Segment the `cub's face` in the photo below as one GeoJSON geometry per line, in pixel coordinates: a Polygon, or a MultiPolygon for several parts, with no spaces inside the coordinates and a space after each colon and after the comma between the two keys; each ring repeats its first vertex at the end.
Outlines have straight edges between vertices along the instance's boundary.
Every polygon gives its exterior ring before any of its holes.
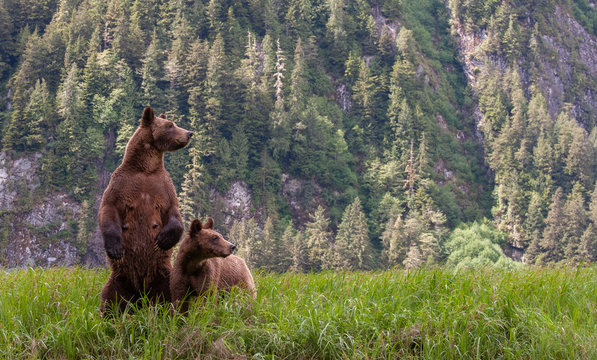
{"type": "Polygon", "coordinates": [[[175,151],[184,147],[189,143],[193,134],[192,132],[181,128],[168,119],[166,115],[162,114],[158,117],[155,117],[152,108],[149,107],[144,110],[142,121],[142,126],[149,129],[151,131],[153,146],[160,151],[175,151]]]}
{"type": "Polygon", "coordinates": [[[202,258],[221,257],[226,257],[232,254],[236,247],[235,245],[225,240],[221,234],[213,230],[213,219],[209,218],[205,224],[202,224],[200,220],[196,219],[192,222],[190,229],[190,239],[193,245],[200,249],[202,258]]]}

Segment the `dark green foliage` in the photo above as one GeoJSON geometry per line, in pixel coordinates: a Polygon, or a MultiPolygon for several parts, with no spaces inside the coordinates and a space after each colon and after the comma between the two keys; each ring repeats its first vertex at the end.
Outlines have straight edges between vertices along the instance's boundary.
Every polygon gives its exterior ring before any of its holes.
{"type": "MultiPolygon", "coordinates": [[[[301,230],[314,204],[325,204],[328,235],[317,256],[328,249],[350,203],[359,196],[373,261],[356,267],[416,265],[441,261],[440,245],[447,229],[494,214],[496,226],[507,234],[512,245],[544,252],[554,240],[559,248],[548,260],[594,258],[594,221],[580,216],[595,188],[595,109],[584,108],[578,94],[594,94],[597,88],[576,48],[578,43],[553,21],[554,1],[508,2],[471,0],[371,1],[326,0],[191,1],[105,0],[92,1],[0,0],[0,81],[2,148],[11,157],[33,152],[41,153],[37,174],[42,182],[34,197],[63,189],[91,208],[105,177],[119,162],[144,106],[150,105],[195,134],[190,148],[166,156],[166,165],[178,190],[185,221],[215,213],[220,205],[209,203],[212,191],[224,194],[235,181],[246,182],[252,194],[252,214],[263,228],[269,215],[275,227],[279,216],[288,220],[292,207],[283,193],[282,178],[287,175],[304,183],[298,226],[301,230]],[[570,43],[570,84],[560,100],[569,102],[554,113],[552,101],[541,88],[541,66],[557,66],[557,51],[547,45],[545,36],[570,43]],[[474,94],[461,67],[455,33],[457,24],[468,34],[488,34],[476,55],[482,67],[474,70],[474,94]],[[561,211],[572,223],[554,233],[549,208],[557,188],[561,187],[561,211]]],[[[286,254],[282,257],[294,271],[332,266],[297,257],[314,234],[290,231],[285,235],[286,254]]],[[[561,4],[562,14],[571,14],[592,34],[597,32],[597,13],[586,0],[574,0],[561,4]]],[[[264,238],[283,235],[279,228],[256,242],[275,252],[282,251],[264,238]]],[[[273,270],[284,268],[279,263],[262,265],[273,270]]]]}

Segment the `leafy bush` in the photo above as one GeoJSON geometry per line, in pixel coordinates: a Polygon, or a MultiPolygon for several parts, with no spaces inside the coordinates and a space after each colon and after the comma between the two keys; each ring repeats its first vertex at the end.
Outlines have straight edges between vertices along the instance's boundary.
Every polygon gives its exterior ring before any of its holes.
{"type": "Polygon", "coordinates": [[[444,250],[447,255],[446,264],[452,266],[458,269],[473,267],[481,267],[491,265],[503,268],[512,269],[517,267],[521,264],[515,262],[504,255],[501,246],[506,243],[506,238],[505,234],[497,230],[487,219],[481,222],[475,222],[471,224],[465,224],[454,230],[444,244],[444,250]]]}

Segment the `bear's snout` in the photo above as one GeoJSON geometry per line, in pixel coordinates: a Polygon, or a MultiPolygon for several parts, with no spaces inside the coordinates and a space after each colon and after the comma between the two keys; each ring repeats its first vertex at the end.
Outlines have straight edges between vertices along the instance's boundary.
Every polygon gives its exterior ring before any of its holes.
{"type": "Polygon", "coordinates": [[[193,135],[193,132],[192,131],[188,131],[187,134],[187,138],[190,140],[193,135]]]}
{"type": "Polygon", "coordinates": [[[236,246],[235,244],[231,244],[230,247],[230,251],[231,253],[234,252],[235,248],[236,250],[236,246]]]}

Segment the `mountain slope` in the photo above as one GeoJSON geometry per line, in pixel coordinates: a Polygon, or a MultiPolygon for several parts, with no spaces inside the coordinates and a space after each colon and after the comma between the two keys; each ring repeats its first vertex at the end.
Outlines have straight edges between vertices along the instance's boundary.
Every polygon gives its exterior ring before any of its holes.
{"type": "MultiPolygon", "coordinates": [[[[10,265],[45,264],[55,253],[21,259],[14,255],[26,248],[45,248],[59,234],[61,241],[72,244],[77,260],[91,264],[102,263],[103,252],[95,221],[96,209],[110,172],[118,165],[144,105],[150,105],[197,134],[189,148],[166,156],[166,164],[176,185],[185,221],[211,214],[223,233],[254,240],[252,247],[265,247],[268,222],[274,229],[273,254],[291,248],[280,240],[289,223],[300,231],[315,222],[316,208],[322,205],[326,234],[341,225],[343,210],[359,196],[368,222],[366,233],[373,246],[372,267],[440,261],[446,232],[461,223],[492,216],[516,248],[526,249],[535,241],[533,260],[541,253],[554,253],[547,261],[580,256],[581,236],[589,249],[594,235],[585,231],[593,220],[587,210],[595,182],[594,153],[595,63],[594,9],[582,0],[564,5],[467,1],[396,1],[290,0],[285,2],[212,0],[208,3],[188,1],[107,0],[27,1],[0,2],[2,49],[2,140],[5,173],[21,174],[2,181],[23,200],[2,208],[2,262],[10,265]],[[547,211],[558,187],[562,187],[562,214],[580,213],[585,220],[569,229],[556,226],[553,234],[565,234],[557,250],[547,245],[552,222],[547,211]],[[29,223],[28,215],[58,196],[71,206],[57,228],[29,223]],[[21,159],[37,159],[27,175],[10,167],[21,159]]],[[[317,243],[332,249],[333,235],[320,242],[299,231],[296,242],[308,250],[317,243]]]]}

